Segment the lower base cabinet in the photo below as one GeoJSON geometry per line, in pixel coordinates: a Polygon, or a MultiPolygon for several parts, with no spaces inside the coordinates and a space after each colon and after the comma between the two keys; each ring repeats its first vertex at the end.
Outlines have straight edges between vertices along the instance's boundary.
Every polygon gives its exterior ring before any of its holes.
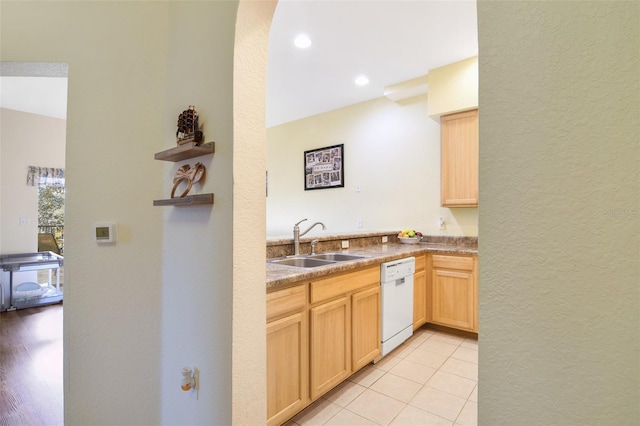
{"type": "Polygon", "coordinates": [[[431,317],[430,322],[462,330],[476,332],[478,331],[477,311],[477,256],[447,255],[433,255],[431,257],[430,293],[431,297],[431,317]]]}
{"type": "Polygon", "coordinates": [[[308,314],[306,308],[306,286],[291,288],[267,295],[267,337],[266,341],[267,351],[267,426],[280,425],[309,404],[308,363],[308,314]]]}
{"type": "Polygon", "coordinates": [[[413,330],[417,329],[426,323],[428,319],[427,314],[428,309],[427,302],[430,298],[427,294],[426,258],[426,255],[415,256],[414,290],[413,293],[414,302],[413,307],[413,330]]]}
{"type": "Polygon", "coordinates": [[[311,399],[314,400],[347,378],[351,370],[349,361],[350,355],[350,334],[349,307],[348,298],[345,296],[327,303],[311,308],[310,312],[311,324],[310,344],[311,362],[311,399]]]}
{"type": "Polygon", "coordinates": [[[368,364],[380,354],[381,348],[381,292],[380,285],[377,284],[373,287],[353,294],[351,298],[352,342],[351,370],[354,372],[368,364]]]}
{"type": "Polygon", "coordinates": [[[343,381],[352,374],[373,360],[380,353],[381,341],[380,319],[381,311],[379,265],[369,268],[321,279],[310,283],[310,396],[313,401],[343,381]]]}
{"type": "Polygon", "coordinates": [[[271,385],[268,390],[268,410],[269,424],[277,424],[304,408],[308,402],[307,382],[306,377],[308,352],[306,335],[307,323],[305,313],[298,313],[271,323],[267,328],[267,383],[271,385]]]}
{"type": "Polygon", "coordinates": [[[311,322],[310,331],[310,351],[311,363],[310,368],[311,400],[316,399],[343,381],[352,374],[371,362],[380,354],[381,346],[381,333],[380,316],[381,310],[380,287],[377,283],[372,287],[311,308],[310,313],[311,322]]]}
{"type": "Polygon", "coordinates": [[[379,265],[357,271],[339,274],[267,294],[267,426],[283,424],[313,401],[336,386],[358,370],[371,362],[379,355],[381,347],[381,329],[380,320],[381,310],[379,265]]]}

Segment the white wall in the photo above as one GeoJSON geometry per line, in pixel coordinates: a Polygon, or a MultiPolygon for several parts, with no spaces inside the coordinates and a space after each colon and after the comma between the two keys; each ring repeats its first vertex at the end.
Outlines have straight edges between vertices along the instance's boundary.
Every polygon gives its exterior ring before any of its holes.
{"type": "Polygon", "coordinates": [[[233,54],[237,2],[172,2],[169,7],[167,108],[163,120],[163,145],[157,150],[175,147],[175,124],[179,113],[192,104],[198,112],[206,141],[215,141],[215,154],[163,165],[165,185],[162,198],[169,198],[173,177],[177,168],[183,164],[193,165],[199,161],[207,167],[204,183],[195,185],[191,193],[214,193],[214,205],[188,208],[161,208],[164,215],[164,246],[160,266],[163,272],[161,337],[162,345],[162,371],[161,419],[164,424],[191,424],[214,425],[231,424],[232,398],[230,387],[232,380],[232,279],[233,131],[233,54]],[[185,366],[199,368],[201,387],[198,400],[196,394],[183,392],[179,387],[180,371],[185,366]]]}
{"type": "MultiPolygon", "coordinates": [[[[67,177],[64,344],[65,354],[65,423],[70,425],[109,424],[226,424],[231,420],[232,252],[232,60],[236,2],[1,2],[1,60],[65,62],[69,64],[69,85],[66,170],[67,177]],[[216,193],[215,206],[182,210],[169,207],[152,207],[152,200],[168,197],[170,180],[177,165],[153,161],[153,153],[172,147],[177,114],[191,102],[200,107],[207,135],[217,140],[216,155],[201,159],[208,165],[208,178],[199,191],[216,193]],[[115,246],[97,246],[92,239],[93,223],[112,220],[119,223],[119,240],[115,246]],[[191,394],[179,391],[182,366],[199,366],[202,381],[199,401],[191,394]]],[[[263,416],[261,400],[240,403],[263,416]]]]}
{"type": "Polygon", "coordinates": [[[66,175],[64,362],[65,366],[65,421],[68,425],[160,423],[160,325],[162,292],[161,259],[162,237],[162,210],[152,207],[152,199],[161,191],[163,179],[161,166],[153,161],[153,152],[162,149],[166,59],[167,7],[159,3],[2,2],[2,25],[1,54],[4,61],[64,62],[69,63],[66,175]],[[96,221],[114,221],[119,223],[119,242],[113,246],[98,246],[93,241],[92,227],[96,221]]]}
{"type": "Polygon", "coordinates": [[[427,95],[422,95],[397,103],[381,98],[277,126],[268,129],[267,165],[269,180],[267,203],[267,235],[291,237],[294,224],[305,217],[309,219],[301,228],[319,220],[326,224],[327,230],[316,227],[310,234],[390,230],[413,228],[432,235],[477,236],[477,208],[444,208],[440,206],[440,125],[427,116],[427,95]],[[345,187],[304,191],[304,151],[344,143],[345,187]],[[437,228],[439,217],[445,217],[447,224],[445,231],[437,228]],[[357,219],[362,219],[362,228],[356,227],[357,219]]]}
{"type": "Polygon", "coordinates": [[[640,139],[640,3],[636,2],[478,2],[480,77],[480,272],[479,425],[638,425],[640,421],[640,139]]]}
{"type": "Polygon", "coordinates": [[[0,166],[1,200],[3,200],[0,217],[0,254],[37,252],[38,214],[38,188],[26,185],[27,166],[39,166],[61,168],[65,168],[65,154],[66,120],[59,119],[8,109],[0,108],[0,166]],[[23,218],[27,220],[28,224],[20,223],[23,218]]]}

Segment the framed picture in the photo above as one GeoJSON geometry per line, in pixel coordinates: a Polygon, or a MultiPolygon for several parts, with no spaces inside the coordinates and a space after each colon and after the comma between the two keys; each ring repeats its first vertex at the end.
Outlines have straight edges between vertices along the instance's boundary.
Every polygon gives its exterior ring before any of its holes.
{"type": "Polygon", "coordinates": [[[304,175],[305,183],[305,190],[323,189],[339,187],[344,187],[344,145],[342,144],[312,150],[304,151],[304,165],[305,171],[304,175]]]}

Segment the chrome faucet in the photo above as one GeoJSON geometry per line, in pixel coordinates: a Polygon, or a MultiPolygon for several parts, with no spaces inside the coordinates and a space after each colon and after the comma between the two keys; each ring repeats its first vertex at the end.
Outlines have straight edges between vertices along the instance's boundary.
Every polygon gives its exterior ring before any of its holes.
{"type": "Polygon", "coordinates": [[[300,234],[299,224],[307,220],[306,218],[305,218],[294,225],[293,233],[294,239],[293,237],[294,243],[294,255],[300,255],[300,245],[299,238],[309,232],[313,228],[317,225],[321,225],[324,231],[327,227],[321,222],[317,222],[312,225],[307,229],[300,234]]]}

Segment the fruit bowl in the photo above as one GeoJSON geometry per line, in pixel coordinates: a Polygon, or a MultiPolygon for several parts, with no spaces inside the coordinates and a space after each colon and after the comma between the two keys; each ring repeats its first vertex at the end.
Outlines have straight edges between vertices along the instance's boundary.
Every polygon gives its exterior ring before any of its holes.
{"type": "Polygon", "coordinates": [[[398,237],[401,243],[406,244],[415,244],[419,243],[422,239],[422,237],[417,236],[415,237],[398,237]]]}
{"type": "Polygon", "coordinates": [[[401,230],[397,235],[397,236],[401,243],[408,244],[416,244],[422,240],[423,234],[420,232],[410,228],[406,228],[401,230]]]}

